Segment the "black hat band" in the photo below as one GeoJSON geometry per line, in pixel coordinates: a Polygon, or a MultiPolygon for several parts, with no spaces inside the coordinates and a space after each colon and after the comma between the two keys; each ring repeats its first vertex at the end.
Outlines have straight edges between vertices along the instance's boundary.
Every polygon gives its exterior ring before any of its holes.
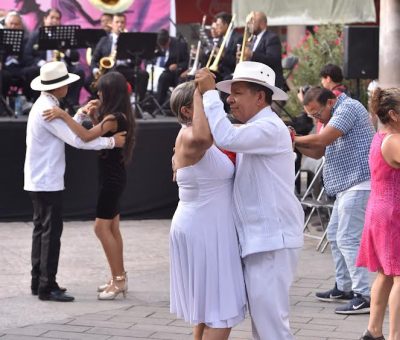
{"type": "Polygon", "coordinates": [[[54,84],[60,82],[69,78],[69,75],[67,74],[63,76],[62,77],[51,80],[44,81],[46,80],[41,80],[41,83],[44,85],[49,85],[54,84]]]}

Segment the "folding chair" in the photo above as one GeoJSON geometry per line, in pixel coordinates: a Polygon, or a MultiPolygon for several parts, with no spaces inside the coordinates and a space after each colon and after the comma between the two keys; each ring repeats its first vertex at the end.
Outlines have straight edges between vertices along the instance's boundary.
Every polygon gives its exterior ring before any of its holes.
{"type": "MultiPolygon", "coordinates": [[[[327,212],[328,216],[331,217],[331,212],[333,208],[333,203],[327,198],[323,185],[316,197],[315,198],[314,190],[317,184],[321,183],[321,177],[325,160],[323,157],[322,161],[318,167],[311,182],[304,193],[300,198],[300,201],[303,207],[311,209],[305,217],[305,223],[304,221],[303,231],[305,236],[319,240],[316,250],[318,250],[322,252],[326,249],[328,242],[326,239],[327,233],[327,228],[328,222],[324,220],[323,211],[327,212]],[[312,234],[309,225],[311,219],[316,213],[317,215],[323,230],[323,234],[321,236],[312,234]]],[[[301,174],[302,169],[298,170],[301,174]]]]}

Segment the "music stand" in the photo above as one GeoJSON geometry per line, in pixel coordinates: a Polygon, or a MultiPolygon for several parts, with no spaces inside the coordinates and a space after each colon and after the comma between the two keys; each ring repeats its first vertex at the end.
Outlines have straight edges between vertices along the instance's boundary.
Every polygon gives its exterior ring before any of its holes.
{"type": "Polygon", "coordinates": [[[156,118],[156,112],[159,112],[165,115],[163,109],[162,105],[159,103],[154,94],[155,88],[154,90],[155,69],[155,58],[151,59],[149,64],[146,65],[148,66],[150,65],[149,79],[150,83],[150,88],[146,94],[146,97],[139,103],[143,106],[147,103],[151,102],[155,105],[156,109],[150,114],[155,118],[156,118]]]}
{"type": "MultiPolygon", "coordinates": [[[[141,59],[145,59],[150,60],[154,58],[154,54],[156,46],[157,38],[157,33],[139,32],[129,32],[125,33],[121,33],[118,38],[117,45],[117,50],[116,59],[121,60],[132,59],[134,65],[135,87],[135,111],[139,116],[143,117],[143,110],[139,104],[138,99],[138,61],[141,59]]],[[[152,112],[152,115],[155,119],[155,116],[152,112]]]]}
{"type": "Polygon", "coordinates": [[[2,68],[4,57],[8,55],[20,55],[21,53],[24,31],[15,29],[1,29],[0,32],[0,102],[10,117],[14,115],[14,111],[10,108],[2,94],[2,68]]]}
{"type": "Polygon", "coordinates": [[[77,43],[77,48],[94,48],[102,37],[107,35],[106,31],[102,29],[80,29],[76,31],[77,43]]]}
{"type": "Polygon", "coordinates": [[[80,25],[62,25],[58,26],[45,26],[39,28],[39,50],[58,50],[73,49],[78,48],[78,43],[77,36],[76,32],[80,29],[80,25]]]}

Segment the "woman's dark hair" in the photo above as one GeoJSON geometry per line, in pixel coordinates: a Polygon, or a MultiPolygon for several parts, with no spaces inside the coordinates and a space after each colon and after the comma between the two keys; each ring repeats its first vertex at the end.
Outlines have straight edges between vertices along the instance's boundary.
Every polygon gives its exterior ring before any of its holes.
{"type": "Polygon", "coordinates": [[[99,111],[99,121],[103,121],[104,117],[112,113],[116,118],[119,115],[123,115],[127,122],[127,127],[126,142],[123,149],[123,160],[125,164],[129,162],[132,156],[132,153],[135,141],[135,130],[136,124],[130,100],[130,96],[128,91],[127,82],[124,76],[118,72],[109,72],[99,78],[97,86],[98,91],[100,91],[102,95],[102,99],[99,111]]]}
{"type": "Polygon", "coordinates": [[[272,90],[266,87],[256,83],[248,82],[247,81],[247,86],[249,87],[252,92],[256,92],[261,91],[265,93],[265,100],[268,105],[271,105],[273,92],[272,90]]]}
{"type": "Polygon", "coordinates": [[[50,8],[46,11],[45,12],[44,17],[46,18],[51,14],[49,13],[54,12],[59,13],[57,14],[61,17],[59,18],[62,19],[62,15],[61,11],[56,8],[50,8]]]}
{"type": "Polygon", "coordinates": [[[303,101],[303,105],[307,105],[311,102],[315,101],[322,105],[326,105],[329,98],[330,99],[335,99],[336,97],[334,93],[327,89],[318,86],[316,87],[312,87],[305,93],[303,101]]]}
{"type": "Polygon", "coordinates": [[[396,113],[400,113],[400,88],[390,88],[384,89],[377,87],[373,92],[371,97],[370,106],[371,112],[376,115],[377,115],[382,124],[386,124],[390,122],[391,118],[388,111],[392,110],[396,112],[396,113]]]}

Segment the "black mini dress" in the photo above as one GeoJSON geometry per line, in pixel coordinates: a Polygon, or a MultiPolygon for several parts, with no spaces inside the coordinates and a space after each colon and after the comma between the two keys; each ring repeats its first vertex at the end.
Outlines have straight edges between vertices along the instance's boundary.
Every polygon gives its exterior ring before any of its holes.
{"type": "MultiPolygon", "coordinates": [[[[115,149],[103,150],[101,151],[98,158],[99,170],[99,192],[96,210],[96,218],[107,219],[112,219],[120,213],[120,208],[119,204],[122,193],[126,185],[127,179],[127,174],[125,165],[123,161],[122,148],[113,148],[115,149]]],[[[125,117],[122,113],[115,113],[114,115],[118,123],[117,132],[127,131],[127,121],[125,117]]],[[[104,135],[104,137],[110,137],[115,133],[109,132],[104,135]]]]}

